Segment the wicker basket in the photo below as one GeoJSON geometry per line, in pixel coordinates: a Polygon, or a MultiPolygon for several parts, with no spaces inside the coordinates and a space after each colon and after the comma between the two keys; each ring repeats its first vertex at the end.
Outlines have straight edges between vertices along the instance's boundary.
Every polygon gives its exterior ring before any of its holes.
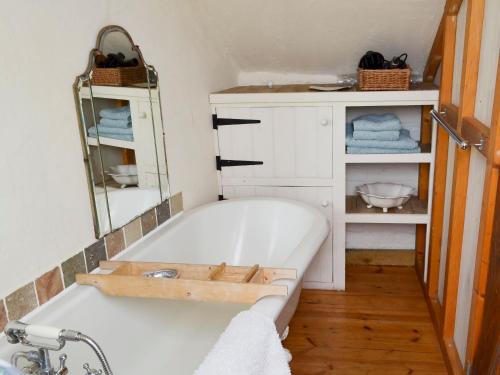
{"type": "Polygon", "coordinates": [[[105,68],[94,68],[91,81],[93,85],[108,86],[126,86],[139,83],[143,83],[147,81],[146,74],[146,70],[144,66],[138,66],[136,67],[105,68]]]}
{"type": "Polygon", "coordinates": [[[409,90],[410,86],[411,68],[407,68],[405,69],[381,69],[377,70],[365,69],[358,69],[358,85],[360,90],[365,91],[386,91],[409,90]]]}

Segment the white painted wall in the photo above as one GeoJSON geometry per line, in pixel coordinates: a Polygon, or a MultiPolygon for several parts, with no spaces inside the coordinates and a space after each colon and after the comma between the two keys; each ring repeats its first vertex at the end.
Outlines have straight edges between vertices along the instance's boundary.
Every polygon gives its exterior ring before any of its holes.
{"type": "Polygon", "coordinates": [[[475,111],[475,116],[487,126],[491,125],[495,85],[496,81],[495,79],[498,65],[500,50],[500,26],[498,22],[500,18],[500,1],[496,0],[485,0],[485,8],[483,30],[480,58],[479,72],[478,77],[478,84],[475,111]]]}
{"type": "Polygon", "coordinates": [[[236,0],[197,0],[196,4],[203,23],[207,30],[234,59],[241,71],[239,77],[240,84],[260,84],[272,80],[277,83],[294,82],[331,82],[337,74],[354,73],[360,58],[368,50],[378,50],[389,58],[405,51],[409,54],[409,62],[416,72],[422,73],[429,52],[441,17],[445,0],[407,0],[403,1],[385,0],[236,0]]]}
{"type": "Polygon", "coordinates": [[[456,320],[454,332],[454,337],[458,353],[463,364],[465,363],[465,359],[467,344],[467,339],[469,323],[470,309],[472,298],[477,247],[481,210],[486,164],[486,160],[482,154],[474,148],[471,152],[470,169],[468,181],[468,190],[466,202],[464,230],[461,259],[457,301],[456,320]]]}
{"type": "Polygon", "coordinates": [[[146,58],[159,72],[167,131],[167,150],[173,192],[182,190],[187,208],[216,199],[217,188],[208,96],[210,92],[234,85],[237,79],[237,70],[214,45],[196,19],[192,0],[91,0],[87,1],[55,0],[50,3],[30,0],[22,2],[3,2],[0,17],[0,83],[0,142],[3,155],[0,159],[1,182],[0,187],[0,297],[10,293],[93,242],[93,228],[72,89],[73,81],[85,68],[89,51],[94,45],[98,30],[108,24],[118,24],[125,27],[140,46],[146,58]]]}

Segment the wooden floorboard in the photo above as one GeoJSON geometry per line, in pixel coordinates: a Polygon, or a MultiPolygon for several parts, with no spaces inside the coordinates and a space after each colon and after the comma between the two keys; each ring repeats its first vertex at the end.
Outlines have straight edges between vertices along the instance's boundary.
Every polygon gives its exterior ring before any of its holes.
{"type": "Polygon", "coordinates": [[[447,374],[446,369],[428,309],[414,268],[408,267],[373,266],[348,266],[346,273],[346,292],[304,290],[296,313],[290,324],[290,333],[283,345],[290,350],[293,356],[291,366],[293,375],[377,375],[424,374],[428,375],[447,374]]]}

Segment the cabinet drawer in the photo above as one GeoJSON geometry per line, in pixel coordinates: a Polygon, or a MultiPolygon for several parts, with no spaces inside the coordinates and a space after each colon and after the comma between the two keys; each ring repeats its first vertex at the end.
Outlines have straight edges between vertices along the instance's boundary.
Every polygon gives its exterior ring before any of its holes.
{"type": "Polygon", "coordinates": [[[260,120],[257,124],[230,125],[218,127],[218,142],[221,159],[238,160],[263,161],[262,165],[227,167],[222,168],[222,177],[288,178],[332,178],[332,107],[326,107],[217,107],[217,117],[222,118],[230,118],[260,120]]]}
{"type": "MultiPolygon", "coordinates": [[[[223,197],[228,199],[242,197],[251,197],[256,196],[285,198],[292,199],[306,203],[319,209],[327,216],[332,224],[333,212],[332,203],[333,195],[332,188],[328,187],[289,187],[267,186],[223,186],[223,197]]],[[[333,255],[332,230],[309,267],[303,280],[317,285],[322,283],[327,284],[331,284],[333,279],[333,255]]]]}

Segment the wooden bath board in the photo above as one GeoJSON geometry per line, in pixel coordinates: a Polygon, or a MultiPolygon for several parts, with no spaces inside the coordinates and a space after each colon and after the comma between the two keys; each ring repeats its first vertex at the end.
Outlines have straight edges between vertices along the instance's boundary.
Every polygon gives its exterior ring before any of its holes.
{"type": "Polygon", "coordinates": [[[81,285],[90,285],[99,288],[104,294],[115,296],[153,298],[240,303],[245,304],[252,304],[261,298],[267,296],[288,296],[288,288],[284,285],[270,285],[274,281],[280,279],[297,279],[297,273],[296,269],[269,268],[256,265],[250,267],[242,266],[230,266],[223,263],[216,265],[202,265],[175,263],[138,262],[114,261],[100,261],[100,270],[112,270],[110,274],[76,274],[76,282],[81,285]],[[144,273],[161,270],[177,270],[177,278],[156,278],[144,276],[144,273]]]}

